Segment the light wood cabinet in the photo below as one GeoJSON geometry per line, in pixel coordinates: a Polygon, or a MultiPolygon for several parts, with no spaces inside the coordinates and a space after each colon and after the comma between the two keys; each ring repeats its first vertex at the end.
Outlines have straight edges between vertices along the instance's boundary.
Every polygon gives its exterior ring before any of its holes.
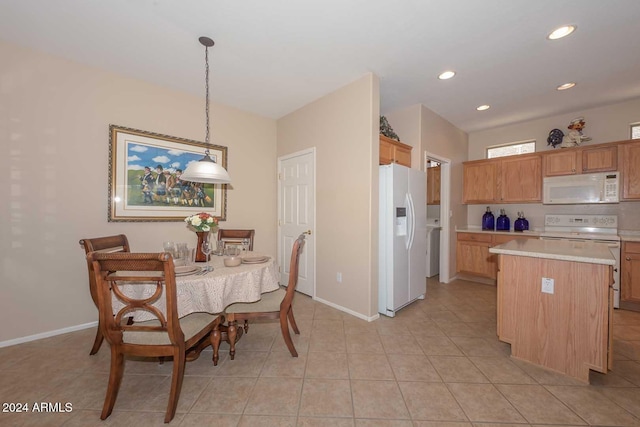
{"type": "Polygon", "coordinates": [[[542,160],[540,155],[528,155],[511,156],[495,159],[471,161],[463,163],[463,203],[471,204],[498,203],[517,203],[538,202],[542,201],[542,160]]]}
{"type": "Polygon", "coordinates": [[[576,152],[572,149],[561,149],[560,151],[556,151],[544,155],[544,177],[577,174],[577,161],[578,157],[576,152]]]}
{"type": "Polygon", "coordinates": [[[501,159],[500,164],[500,203],[531,202],[540,202],[542,199],[542,185],[541,156],[537,155],[524,155],[522,156],[512,156],[501,159]]]}
{"type": "Polygon", "coordinates": [[[466,162],[463,165],[463,203],[471,204],[488,203],[495,203],[498,199],[498,190],[497,185],[499,162],[492,160],[480,160],[476,161],[466,162]]]}
{"type": "Polygon", "coordinates": [[[427,168],[427,205],[440,205],[441,179],[441,166],[427,168]]]}
{"type": "Polygon", "coordinates": [[[640,242],[623,242],[622,248],[621,277],[621,307],[625,301],[626,302],[640,304],[640,242]]]}
{"type": "Polygon", "coordinates": [[[488,252],[491,245],[492,238],[491,234],[473,233],[458,233],[457,238],[456,254],[457,264],[457,272],[490,278],[495,278],[495,266],[491,259],[492,255],[488,252]]]}
{"type": "Polygon", "coordinates": [[[598,144],[600,145],[560,149],[556,151],[544,153],[544,177],[589,173],[611,171],[616,171],[618,168],[618,148],[616,144],[598,144]]]}
{"type": "Polygon", "coordinates": [[[619,145],[619,152],[621,168],[621,200],[640,200],[640,141],[636,141],[634,142],[623,143],[619,145]]]}
{"type": "Polygon", "coordinates": [[[411,167],[411,153],[412,147],[408,145],[382,135],[380,135],[380,152],[379,165],[395,163],[409,167],[411,167]]]}
{"type": "Polygon", "coordinates": [[[581,148],[582,166],[582,173],[588,173],[612,171],[616,171],[618,168],[618,158],[617,151],[618,147],[609,145],[608,146],[588,147],[581,148]]]}
{"type": "Polygon", "coordinates": [[[499,340],[511,344],[511,357],[558,371],[584,382],[588,382],[590,369],[606,374],[613,359],[611,342],[613,301],[611,288],[612,280],[612,266],[607,265],[531,257],[523,251],[523,255],[513,254],[499,254],[500,270],[497,281],[497,330],[499,340]],[[546,277],[553,277],[555,284],[553,293],[541,293],[541,281],[546,277]]]}
{"type": "Polygon", "coordinates": [[[457,272],[485,278],[496,279],[497,275],[497,256],[489,252],[489,248],[498,245],[520,238],[529,239],[537,239],[537,236],[527,236],[516,233],[512,234],[496,233],[473,233],[459,232],[457,235],[456,258],[456,270],[457,272]]]}

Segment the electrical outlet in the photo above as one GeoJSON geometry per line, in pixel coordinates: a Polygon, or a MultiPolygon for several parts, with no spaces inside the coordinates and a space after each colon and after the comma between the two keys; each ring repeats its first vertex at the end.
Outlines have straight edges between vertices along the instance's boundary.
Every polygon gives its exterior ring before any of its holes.
{"type": "Polygon", "coordinates": [[[336,281],[339,283],[343,282],[342,281],[342,274],[341,272],[337,272],[336,277],[336,281]]]}
{"type": "Polygon", "coordinates": [[[554,294],[554,279],[550,278],[547,278],[543,277],[541,281],[541,290],[543,293],[554,294]]]}

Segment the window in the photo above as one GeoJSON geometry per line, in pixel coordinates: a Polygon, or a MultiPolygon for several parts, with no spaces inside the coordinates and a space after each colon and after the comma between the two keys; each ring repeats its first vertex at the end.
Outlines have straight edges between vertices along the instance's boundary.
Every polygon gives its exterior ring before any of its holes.
{"type": "Polygon", "coordinates": [[[631,139],[640,139],[640,123],[633,123],[635,124],[631,124],[631,139]]]}
{"type": "Polygon", "coordinates": [[[535,140],[531,140],[527,141],[523,141],[512,143],[488,147],[487,150],[487,158],[492,158],[515,155],[535,152],[535,140]]]}

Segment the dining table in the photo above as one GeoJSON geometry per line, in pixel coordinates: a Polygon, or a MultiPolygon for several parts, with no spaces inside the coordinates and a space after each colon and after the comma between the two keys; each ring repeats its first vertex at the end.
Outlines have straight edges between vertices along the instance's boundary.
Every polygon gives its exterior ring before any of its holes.
{"type": "MultiPolygon", "coordinates": [[[[180,318],[196,312],[204,312],[212,314],[222,314],[227,306],[236,303],[249,303],[259,301],[263,293],[278,290],[280,275],[276,260],[269,256],[255,252],[247,251],[241,255],[242,262],[239,266],[227,267],[224,263],[224,256],[212,255],[209,263],[200,262],[175,265],[176,277],[177,311],[180,318]]],[[[123,294],[138,299],[151,298],[157,290],[156,283],[126,284],[119,287],[123,294]]],[[[129,314],[132,322],[139,322],[157,319],[155,315],[145,310],[137,310],[129,314]]],[[[157,298],[154,304],[161,312],[166,313],[166,298],[157,298]]],[[[115,314],[125,306],[114,296],[112,302],[115,314]]],[[[231,335],[236,342],[242,335],[242,328],[234,328],[231,335]]],[[[197,358],[202,348],[206,347],[207,342],[203,342],[191,355],[190,360],[197,358]]],[[[228,340],[226,327],[222,327],[223,339],[228,340]]]]}

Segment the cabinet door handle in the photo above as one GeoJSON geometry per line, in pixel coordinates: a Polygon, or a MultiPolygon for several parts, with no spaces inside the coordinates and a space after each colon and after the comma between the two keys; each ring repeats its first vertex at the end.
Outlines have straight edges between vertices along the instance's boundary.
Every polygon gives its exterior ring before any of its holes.
{"type": "Polygon", "coordinates": [[[625,259],[626,261],[630,261],[632,259],[630,257],[626,257],[625,259]]]}

